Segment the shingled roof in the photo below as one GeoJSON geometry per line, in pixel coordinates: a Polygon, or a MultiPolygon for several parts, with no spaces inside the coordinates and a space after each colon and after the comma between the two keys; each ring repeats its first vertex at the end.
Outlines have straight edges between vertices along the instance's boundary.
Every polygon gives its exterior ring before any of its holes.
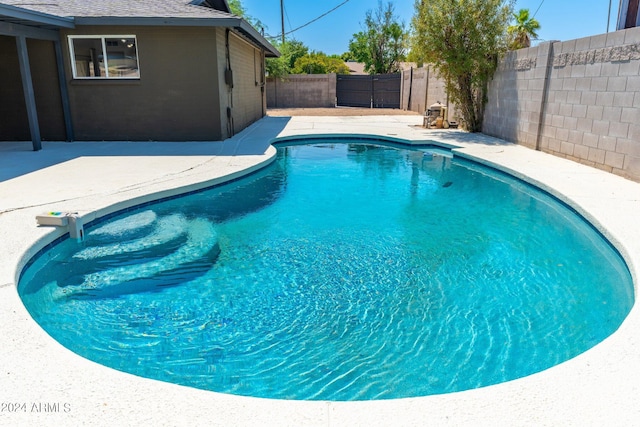
{"type": "Polygon", "coordinates": [[[0,3],[54,16],[72,18],[76,25],[135,25],[146,26],[150,25],[171,26],[208,26],[233,28],[259,46],[263,47],[266,51],[268,56],[274,57],[279,56],[279,52],[259,33],[245,20],[231,13],[226,0],[2,0],[0,3]]]}
{"type": "Polygon", "coordinates": [[[185,18],[223,18],[231,16],[228,7],[221,6],[227,2],[222,1],[217,2],[219,9],[214,8],[211,2],[205,1],[171,0],[47,0],[2,0],[1,3],[62,17],[126,17],[130,18],[139,17],[185,18]]]}

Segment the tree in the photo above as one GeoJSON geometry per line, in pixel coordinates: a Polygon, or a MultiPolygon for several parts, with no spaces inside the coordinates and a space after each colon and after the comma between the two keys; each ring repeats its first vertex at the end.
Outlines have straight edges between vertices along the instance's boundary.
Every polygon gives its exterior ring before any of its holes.
{"type": "Polygon", "coordinates": [[[509,47],[511,50],[515,50],[523,48],[527,48],[531,46],[531,39],[537,39],[538,36],[537,31],[541,27],[539,22],[534,18],[530,16],[529,9],[522,9],[512,15],[516,20],[515,24],[508,27],[509,43],[509,47]]]}
{"type": "Polygon", "coordinates": [[[234,14],[241,17],[251,24],[252,26],[261,32],[263,32],[265,26],[260,20],[249,15],[246,10],[241,1],[242,0],[228,0],[228,4],[232,14],[234,14]]]}
{"type": "Polygon", "coordinates": [[[412,21],[413,30],[412,47],[414,54],[425,62],[432,64],[445,81],[450,100],[455,103],[461,114],[464,127],[471,132],[476,132],[481,130],[487,97],[487,86],[496,69],[499,55],[507,50],[507,28],[513,9],[514,0],[420,0],[416,5],[416,12],[412,21]]]}
{"type": "Polygon", "coordinates": [[[349,74],[350,70],[349,69],[341,58],[333,56],[328,56],[321,52],[311,52],[311,53],[298,58],[295,62],[292,72],[294,74],[326,74],[330,73],[343,74],[349,74]]]}
{"type": "Polygon", "coordinates": [[[231,11],[234,14],[242,17],[246,16],[246,10],[243,5],[242,6],[241,0],[228,0],[228,4],[231,11]]]}
{"type": "Polygon", "coordinates": [[[345,62],[350,61],[355,61],[355,59],[350,51],[346,51],[348,52],[345,52],[338,56],[345,62]]]}
{"type": "Polygon", "coordinates": [[[365,17],[365,30],[354,34],[349,44],[349,50],[352,58],[365,64],[365,70],[371,74],[380,73],[391,73],[400,71],[400,64],[405,58],[407,35],[403,24],[398,23],[397,18],[394,14],[394,5],[390,2],[384,6],[381,0],[378,0],[378,8],[374,11],[368,10],[365,17]]]}
{"type": "Polygon", "coordinates": [[[284,44],[273,41],[275,47],[280,51],[281,55],[279,58],[268,58],[266,61],[266,72],[271,77],[282,77],[291,73],[295,65],[296,60],[301,57],[308,55],[309,51],[307,46],[300,41],[292,39],[293,40],[286,40],[284,44]]]}

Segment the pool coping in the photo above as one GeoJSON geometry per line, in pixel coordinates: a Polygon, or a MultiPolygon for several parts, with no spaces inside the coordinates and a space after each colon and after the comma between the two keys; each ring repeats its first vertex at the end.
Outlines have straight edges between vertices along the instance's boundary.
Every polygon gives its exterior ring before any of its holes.
{"type": "MultiPolygon", "coordinates": [[[[321,117],[265,118],[230,140],[210,143],[131,143],[131,148],[115,143],[45,143],[42,153],[65,160],[0,182],[3,198],[0,217],[0,236],[3,242],[0,269],[0,324],[3,330],[2,340],[0,403],[24,403],[26,411],[0,411],[0,424],[25,425],[51,425],[178,424],[187,416],[194,425],[480,425],[496,424],[523,425],[569,425],[638,424],[640,409],[634,399],[640,385],[639,310],[636,303],[618,331],[592,349],[568,361],[532,376],[485,388],[437,396],[368,402],[300,402],[241,397],[193,389],[143,378],[112,370],[76,355],[52,340],[29,316],[17,295],[15,284],[22,266],[38,249],[58,237],[62,232],[35,226],[35,215],[44,210],[78,210],[87,220],[146,201],[196,189],[239,176],[268,164],[276,153],[269,145],[275,140],[308,136],[365,135],[413,144],[424,144],[426,140],[451,149],[457,156],[482,163],[534,184],[563,201],[593,223],[618,249],[629,266],[637,290],[640,260],[640,231],[635,223],[640,207],[640,184],[599,170],[482,135],[453,131],[428,131],[416,125],[420,117],[405,116],[321,117]],[[50,182],[55,176],[72,188],[60,191],[61,197],[53,199],[35,183],[50,182]],[[98,166],[125,175],[112,181],[91,182],[90,175],[98,166]],[[155,166],[137,175],[129,176],[133,164],[142,169],[148,164],[155,166]],[[81,153],[65,157],[60,154],[69,150],[81,153]],[[38,411],[45,403],[51,411],[38,411]],[[134,153],[122,156],[123,149],[134,153]]],[[[3,152],[2,162],[45,157],[34,153],[17,153],[3,152]]]]}

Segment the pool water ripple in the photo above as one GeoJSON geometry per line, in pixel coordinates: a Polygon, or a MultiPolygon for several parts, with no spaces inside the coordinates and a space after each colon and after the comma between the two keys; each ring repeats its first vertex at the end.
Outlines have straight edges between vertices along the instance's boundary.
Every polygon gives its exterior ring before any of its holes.
{"type": "Polygon", "coordinates": [[[140,209],[89,229],[85,243],[65,241],[40,257],[24,272],[19,289],[26,307],[41,326],[64,345],[82,355],[116,369],[151,378],[227,393],[286,399],[363,400],[419,396],[478,388],[539,372],[589,349],[617,329],[634,302],[629,270],[605,240],[587,224],[547,196],[503,176],[447,157],[426,155],[423,150],[406,150],[372,145],[330,144],[281,148],[277,163],[250,177],[225,186],[140,209]]]}

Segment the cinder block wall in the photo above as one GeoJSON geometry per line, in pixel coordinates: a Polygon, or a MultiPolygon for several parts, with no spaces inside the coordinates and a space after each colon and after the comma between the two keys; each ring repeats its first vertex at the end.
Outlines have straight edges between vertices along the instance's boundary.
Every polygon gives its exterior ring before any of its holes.
{"type": "Polygon", "coordinates": [[[457,112],[453,103],[449,102],[444,80],[439,77],[433,66],[424,67],[402,71],[401,102],[401,108],[405,110],[414,111],[423,114],[432,105],[438,102],[449,106],[449,112],[448,117],[450,121],[458,121],[457,112]]]}
{"type": "Polygon", "coordinates": [[[329,74],[290,75],[282,79],[278,78],[267,78],[267,106],[270,108],[312,108],[335,107],[336,99],[336,73],[329,74]]]}
{"type": "Polygon", "coordinates": [[[501,62],[489,86],[489,99],[485,109],[483,132],[507,140],[516,142],[531,148],[537,148],[539,128],[543,117],[545,82],[547,78],[547,67],[551,46],[551,42],[536,47],[509,52],[501,62]]]}
{"type": "Polygon", "coordinates": [[[564,42],[551,42],[532,48],[512,52],[505,57],[491,83],[483,132],[495,136],[576,161],[635,180],[640,182],[640,27],[564,42]]]}

